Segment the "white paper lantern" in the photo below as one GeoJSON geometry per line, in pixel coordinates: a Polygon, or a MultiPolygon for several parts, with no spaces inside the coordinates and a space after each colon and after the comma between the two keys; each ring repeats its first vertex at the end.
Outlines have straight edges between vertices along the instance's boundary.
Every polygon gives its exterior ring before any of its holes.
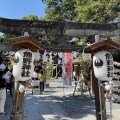
{"type": "Polygon", "coordinates": [[[58,63],[59,64],[61,64],[61,60],[59,58],[58,63]]]}
{"type": "Polygon", "coordinates": [[[61,59],[62,57],[62,52],[58,52],[58,55],[61,59]]]}
{"type": "Polygon", "coordinates": [[[54,53],[55,57],[57,54],[58,53],[54,53]]]}
{"type": "Polygon", "coordinates": [[[106,51],[100,51],[96,53],[93,57],[93,63],[94,73],[96,77],[97,78],[99,79],[97,80],[107,81],[112,80],[113,74],[113,59],[112,54],[106,51]]]}
{"type": "Polygon", "coordinates": [[[43,55],[45,55],[46,57],[47,52],[46,54],[46,50],[45,50],[43,55]]]}
{"type": "Polygon", "coordinates": [[[34,52],[35,56],[35,60],[39,60],[40,58],[40,53],[38,52],[34,52]]]}
{"type": "Polygon", "coordinates": [[[52,51],[48,54],[51,56],[52,56],[52,51]]]}
{"type": "Polygon", "coordinates": [[[84,48],[82,54],[82,58],[85,62],[86,59],[86,56],[84,52],[84,48]]]}
{"type": "Polygon", "coordinates": [[[16,52],[10,51],[9,50],[9,55],[13,56],[15,53],[16,52]]]}
{"type": "Polygon", "coordinates": [[[76,58],[77,56],[77,52],[75,50],[73,53],[73,57],[76,58]]]}
{"type": "Polygon", "coordinates": [[[7,55],[10,53],[7,51],[2,53],[2,54],[6,56],[7,55]]]}
{"type": "Polygon", "coordinates": [[[53,61],[51,56],[49,59],[50,64],[52,64],[53,61]]]}
{"type": "Polygon", "coordinates": [[[33,62],[35,57],[35,54],[31,51],[28,49],[24,49],[20,50],[15,53],[13,67],[13,75],[15,78],[16,79],[20,81],[25,81],[30,79],[31,78],[34,71],[34,66],[33,62]]]}
{"type": "Polygon", "coordinates": [[[66,63],[67,65],[67,57],[65,55],[63,59],[65,65],[66,63]]]}
{"type": "Polygon", "coordinates": [[[43,55],[43,62],[47,62],[47,58],[46,55],[43,55]]]}

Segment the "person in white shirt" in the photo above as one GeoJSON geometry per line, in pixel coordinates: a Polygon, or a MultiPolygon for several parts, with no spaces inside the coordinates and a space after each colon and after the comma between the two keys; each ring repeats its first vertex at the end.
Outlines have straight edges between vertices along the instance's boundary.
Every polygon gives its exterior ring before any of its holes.
{"type": "MultiPolygon", "coordinates": [[[[110,91],[112,88],[112,81],[107,81],[109,82],[105,82],[105,94],[107,103],[109,101],[111,100],[109,100],[110,96],[110,91]]],[[[112,99],[113,100],[114,100],[113,96],[112,99]]]]}
{"type": "Polygon", "coordinates": [[[35,68],[33,73],[31,85],[32,87],[32,95],[33,93],[33,89],[34,87],[38,87],[40,85],[40,81],[38,75],[39,69],[37,68],[35,68]]]}
{"type": "Polygon", "coordinates": [[[12,74],[12,69],[13,68],[9,69],[5,75],[6,85],[6,92],[8,88],[9,91],[10,93],[10,96],[12,96],[12,82],[11,78],[12,74]]]}

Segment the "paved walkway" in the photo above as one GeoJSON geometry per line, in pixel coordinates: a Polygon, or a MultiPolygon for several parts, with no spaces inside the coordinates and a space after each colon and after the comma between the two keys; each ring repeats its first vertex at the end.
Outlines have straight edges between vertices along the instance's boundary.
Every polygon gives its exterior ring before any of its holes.
{"type": "MultiPolygon", "coordinates": [[[[62,79],[58,79],[50,82],[50,86],[49,88],[45,88],[45,90],[41,95],[37,89],[35,90],[33,96],[31,93],[31,89],[28,90],[27,93],[25,93],[23,109],[23,119],[21,120],[96,120],[95,111],[95,103],[94,99],[91,99],[87,91],[86,93],[85,91],[84,96],[85,94],[84,99],[81,99],[80,96],[80,92],[76,92],[75,95],[76,96],[72,96],[73,89],[72,87],[64,86],[64,89],[63,86],[62,79]]],[[[120,104],[118,103],[114,103],[112,104],[113,112],[113,119],[111,120],[120,120],[118,117],[120,108],[120,104]]],[[[8,92],[5,109],[8,113],[10,111],[10,107],[11,99],[8,92]]],[[[110,118],[110,110],[109,112],[110,106],[108,101],[106,104],[107,114],[108,118],[110,118]]],[[[1,117],[0,116],[0,120],[9,120],[9,113],[7,116],[1,117]]]]}

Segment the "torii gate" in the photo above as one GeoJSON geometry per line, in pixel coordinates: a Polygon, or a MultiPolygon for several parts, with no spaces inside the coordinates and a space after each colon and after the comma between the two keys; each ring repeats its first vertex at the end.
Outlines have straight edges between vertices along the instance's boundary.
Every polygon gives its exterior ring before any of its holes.
{"type": "MultiPolygon", "coordinates": [[[[18,20],[12,19],[0,18],[0,32],[6,33],[9,34],[21,35],[22,34],[25,32],[27,32],[33,35],[49,36],[56,35],[64,38],[64,36],[77,37],[84,36],[97,35],[108,36],[112,36],[119,35],[120,33],[120,23],[83,23],[65,22],[60,22],[46,21],[42,21],[24,20],[18,20]]],[[[99,112],[100,111],[98,107],[96,110],[96,112],[97,120],[100,120],[101,118],[99,112]]],[[[64,43],[65,40],[63,39],[59,39],[59,42],[64,43]]],[[[99,96],[100,95],[95,95],[95,96],[99,98],[99,96]]],[[[99,104],[99,99],[98,99],[97,103],[99,104]]]]}
{"type": "MultiPolygon", "coordinates": [[[[54,35],[58,36],[58,45],[46,45],[46,50],[50,50],[60,52],[67,52],[79,50],[82,50],[83,46],[84,47],[86,46],[67,45],[66,47],[65,42],[65,37],[69,36],[70,37],[74,37],[89,36],[100,35],[105,37],[119,35],[120,33],[120,23],[81,23],[67,22],[63,22],[45,21],[41,21],[25,20],[9,19],[0,17],[0,32],[6,33],[7,34],[22,35],[26,32],[30,33],[28,34],[43,36],[50,36],[54,35]],[[69,49],[65,49],[68,48],[69,46],[69,49]]],[[[9,45],[2,43],[1,42],[1,46],[0,50],[5,50],[5,46],[10,49],[13,50],[15,50],[15,48],[14,48],[9,45]]]]}

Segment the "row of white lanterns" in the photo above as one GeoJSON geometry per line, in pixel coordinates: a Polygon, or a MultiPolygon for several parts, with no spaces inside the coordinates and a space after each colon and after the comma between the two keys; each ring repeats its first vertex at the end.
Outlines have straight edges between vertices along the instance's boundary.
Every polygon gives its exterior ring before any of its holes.
{"type": "MultiPolygon", "coordinates": [[[[22,49],[20,50],[15,53],[13,65],[13,74],[16,79],[20,81],[24,81],[29,80],[32,76],[32,74],[34,70],[34,60],[38,60],[40,59],[40,55],[39,51],[35,52],[30,51],[32,50],[26,49],[22,49]]],[[[43,62],[47,62],[47,53],[45,50],[43,56],[42,54],[43,62]]],[[[52,52],[50,52],[49,55],[50,55],[49,60],[51,64],[53,62],[52,57],[52,52]]],[[[62,53],[63,52],[58,52],[57,54],[55,53],[56,56],[58,53],[59,58],[60,58],[62,58],[62,53]]],[[[76,57],[77,53],[78,52],[72,52],[72,57],[76,57]]],[[[63,59],[64,59],[65,63],[67,63],[67,60],[65,56],[63,59]]],[[[59,59],[58,62],[60,65],[61,61],[61,60],[59,59]]]]}
{"type": "MultiPolygon", "coordinates": [[[[37,52],[35,53],[28,49],[24,49],[17,51],[15,54],[13,68],[13,74],[16,79],[24,81],[25,80],[26,80],[30,79],[32,74],[30,73],[33,73],[34,69],[34,60],[36,60],[40,59],[40,55],[39,52],[37,52]]],[[[106,51],[100,51],[96,53],[93,57],[93,63],[94,73],[96,77],[100,80],[105,81],[107,80],[108,81],[112,79],[113,75],[113,59],[111,53],[110,53],[106,51]]],[[[45,51],[42,57],[43,57],[43,61],[46,62],[47,58],[46,54],[48,53],[45,51]]],[[[76,57],[77,53],[78,52],[72,52],[71,58],[76,57]]],[[[50,52],[50,56],[49,60],[51,64],[53,60],[52,59],[52,52],[50,52]]],[[[59,51],[58,55],[61,59],[62,57],[62,53],[60,52],[59,51]]],[[[66,64],[67,60],[66,57],[63,58],[66,64]]],[[[59,63],[61,62],[59,58],[58,64],[59,63]]]]}

